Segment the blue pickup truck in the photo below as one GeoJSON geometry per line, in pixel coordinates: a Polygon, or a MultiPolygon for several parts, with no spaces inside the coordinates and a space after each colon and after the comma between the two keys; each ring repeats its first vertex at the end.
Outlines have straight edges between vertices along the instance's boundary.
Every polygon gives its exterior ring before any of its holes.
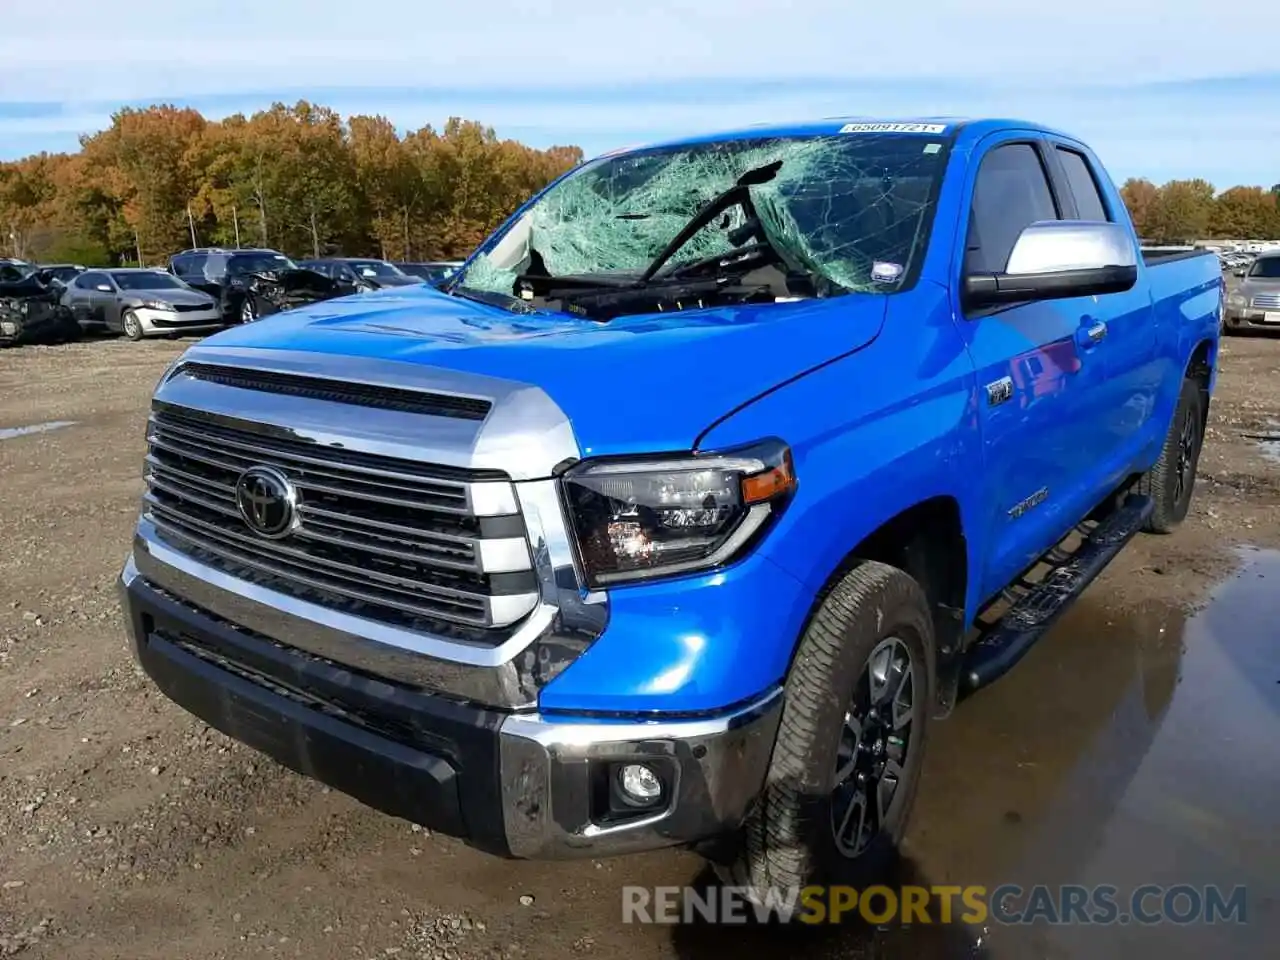
{"type": "Polygon", "coordinates": [[[120,586],[136,658],[163,693],[216,728],[375,807],[511,858],[598,856],[671,845],[696,848],[728,878],[751,888],[870,879],[884,869],[906,827],[931,723],[1009,670],[1135,533],[1171,531],[1187,514],[1217,367],[1224,284],[1213,254],[1143,255],[1118,193],[1089,147],[1069,136],[1022,121],[846,120],[730,133],[603,155],[570,171],[516,211],[447,282],[327,301],[221,333],[184,352],[157,385],[148,423],[145,503],[120,586]]]}

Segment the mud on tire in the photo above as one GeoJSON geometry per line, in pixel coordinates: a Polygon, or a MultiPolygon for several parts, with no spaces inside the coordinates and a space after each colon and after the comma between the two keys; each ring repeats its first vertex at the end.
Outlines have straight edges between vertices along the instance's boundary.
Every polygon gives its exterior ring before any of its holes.
{"type": "Polygon", "coordinates": [[[783,713],[762,796],[742,830],[737,861],[715,868],[722,882],[755,889],[759,898],[766,888],[838,883],[862,884],[884,878],[903,834],[918,782],[934,688],[934,639],[928,603],[919,583],[898,568],[867,561],[852,569],[826,596],[801,639],[785,684],[783,713]],[[877,831],[858,831],[869,840],[859,853],[837,840],[837,824],[843,824],[848,784],[837,791],[839,773],[849,768],[850,715],[854,713],[864,682],[875,690],[868,659],[886,649],[909,654],[911,704],[905,752],[894,792],[877,831]]]}

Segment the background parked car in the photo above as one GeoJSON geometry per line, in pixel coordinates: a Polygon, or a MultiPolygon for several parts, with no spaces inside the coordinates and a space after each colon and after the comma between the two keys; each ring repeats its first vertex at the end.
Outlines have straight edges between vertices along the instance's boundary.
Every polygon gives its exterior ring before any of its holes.
{"type": "Polygon", "coordinates": [[[223,320],[227,324],[253,321],[263,316],[305,304],[342,295],[346,292],[331,279],[315,271],[301,268],[283,253],[269,249],[245,249],[199,248],[181,252],[170,259],[169,270],[186,283],[215,297],[219,302],[223,320]]]}
{"type": "Polygon", "coordinates": [[[301,261],[299,267],[316,271],[329,277],[351,292],[360,293],[391,287],[421,284],[422,278],[409,275],[390,262],[384,260],[364,258],[323,258],[301,261]]]}
{"type": "Polygon", "coordinates": [[[224,325],[218,302],[211,295],[195,289],[162,269],[89,270],[77,276],[66,289],[63,300],[82,329],[121,333],[135,341],[149,335],[202,333],[219,329],[224,325]]]}
{"type": "Polygon", "coordinates": [[[437,284],[448,278],[456,269],[462,265],[462,261],[438,261],[436,262],[398,262],[394,265],[404,272],[420,278],[428,283],[437,284]]]}

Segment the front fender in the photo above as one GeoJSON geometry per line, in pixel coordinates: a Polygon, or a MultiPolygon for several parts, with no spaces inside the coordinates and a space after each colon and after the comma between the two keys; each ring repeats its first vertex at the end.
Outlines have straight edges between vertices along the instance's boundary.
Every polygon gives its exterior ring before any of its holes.
{"type": "MultiPolygon", "coordinates": [[[[892,298],[881,334],[867,347],[754,402],[708,432],[700,442],[699,449],[727,448],[765,436],[779,436],[792,446],[798,483],[795,500],[758,549],[778,566],[795,576],[815,597],[859,543],[887,521],[915,505],[940,496],[956,500],[965,534],[970,570],[981,569],[982,457],[975,379],[970,359],[951,315],[945,290],[924,282],[911,291],[892,298]]],[[[969,583],[966,609],[976,608],[976,583],[969,583]]]]}

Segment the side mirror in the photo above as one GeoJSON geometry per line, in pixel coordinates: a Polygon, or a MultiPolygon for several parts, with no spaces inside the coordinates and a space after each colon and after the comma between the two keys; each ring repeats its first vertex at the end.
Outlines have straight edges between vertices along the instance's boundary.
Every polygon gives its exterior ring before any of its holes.
{"type": "Polygon", "coordinates": [[[113,287],[108,284],[98,284],[95,289],[100,292],[109,293],[115,292],[113,287]]]}
{"type": "Polygon", "coordinates": [[[1128,231],[1117,223],[1087,221],[1042,221],[1030,225],[1023,230],[1015,243],[1004,272],[966,274],[963,283],[963,298],[966,306],[976,308],[1021,302],[1069,298],[1120,292],[1131,289],[1137,281],[1137,247],[1128,231]]]}

